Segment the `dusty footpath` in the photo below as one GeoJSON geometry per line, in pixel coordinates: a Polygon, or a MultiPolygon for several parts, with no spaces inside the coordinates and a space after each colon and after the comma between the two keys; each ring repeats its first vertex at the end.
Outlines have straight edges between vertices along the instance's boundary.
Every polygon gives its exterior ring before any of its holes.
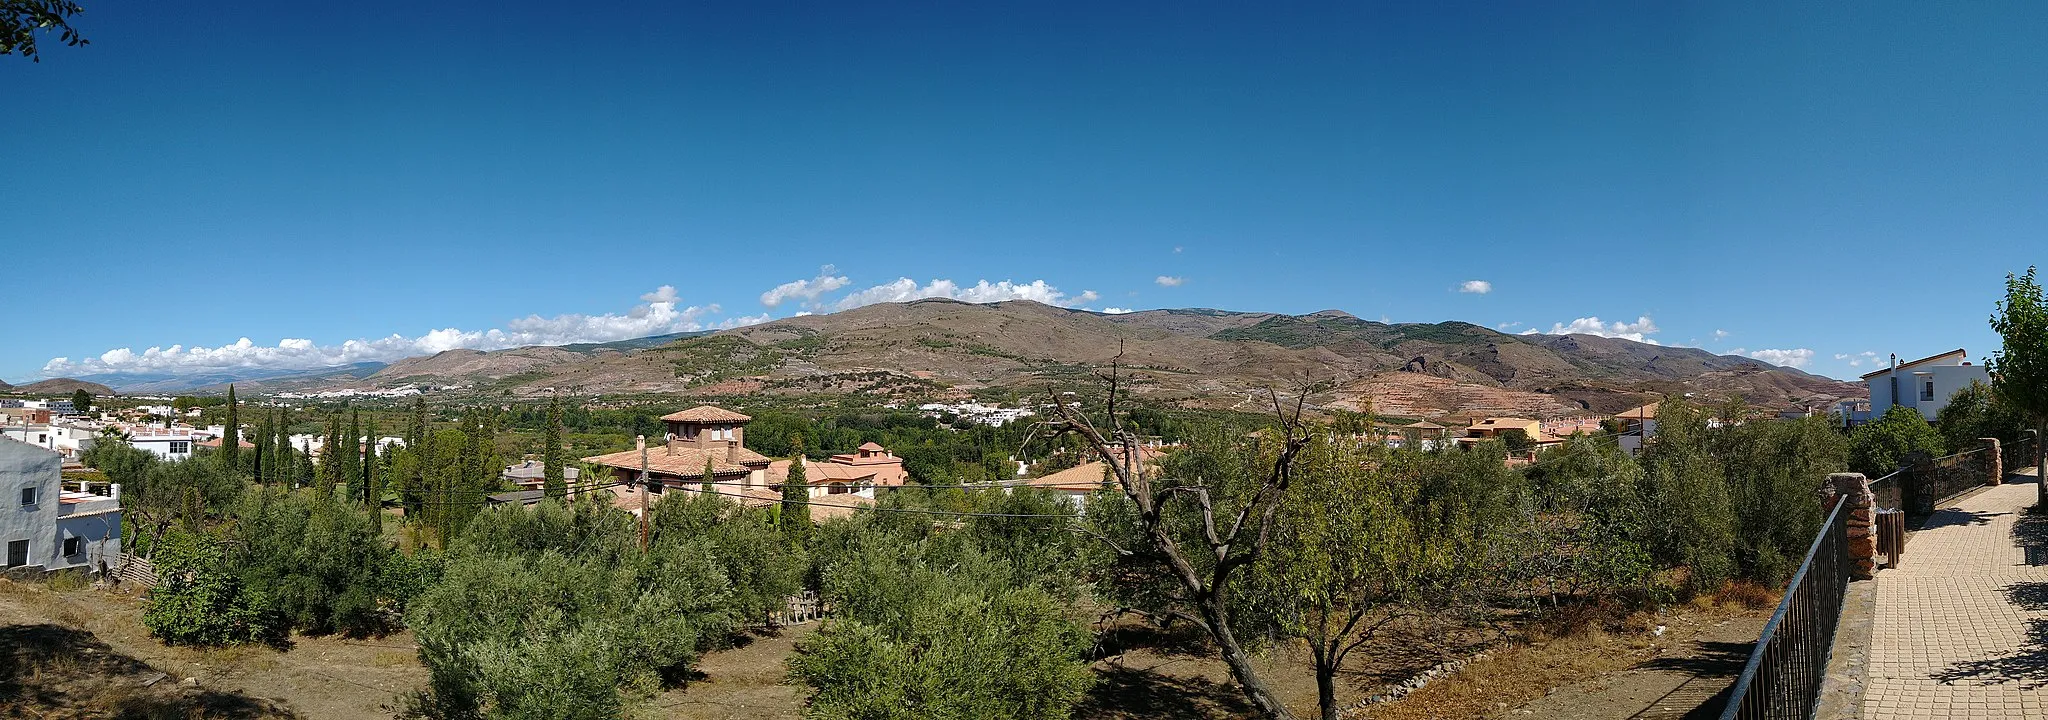
{"type": "Polygon", "coordinates": [[[1768,617],[1759,614],[1725,619],[1692,628],[1692,638],[1652,652],[1650,657],[1632,667],[1554,689],[1545,696],[1503,715],[1509,717],[1557,718],[1563,720],[1617,720],[1627,718],[1691,719],[1719,717],[1727,689],[1740,673],[1750,651],[1768,617]]]}
{"type": "Polygon", "coordinates": [[[140,623],[141,599],[130,593],[102,590],[55,591],[44,585],[0,580],[0,699],[0,718],[92,718],[118,716],[232,718],[344,718],[389,717],[395,697],[424,683],[426,671],[417,663],[408,633],[363,641],[334,637],[296,637],[289,652],[260,647],[211,650],[165,647],[150,637],[140,623]]]}

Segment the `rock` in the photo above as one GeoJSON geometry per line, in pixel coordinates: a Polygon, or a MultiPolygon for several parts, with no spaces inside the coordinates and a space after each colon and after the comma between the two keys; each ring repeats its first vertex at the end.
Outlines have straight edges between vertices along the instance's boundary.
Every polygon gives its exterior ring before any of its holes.
{"type": "Polygon", "coordinates": [[[182,687],[199,687],[199,680],[195,677],[186,677],[178,683],[182,687]]]}

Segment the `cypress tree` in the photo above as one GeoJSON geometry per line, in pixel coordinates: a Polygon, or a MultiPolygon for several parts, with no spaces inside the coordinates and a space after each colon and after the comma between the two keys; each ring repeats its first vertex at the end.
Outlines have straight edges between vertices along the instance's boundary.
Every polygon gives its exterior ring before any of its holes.
{"type": "Polygon", "coordinates": [[[330,487],[341,480],[340,468],[341,428],[339,412],[330,412],[326,421],[324,444],[319,464],[319,482],[330,487]]]}
{"type": "Polygon", "coordinates": [[[424,505],[424,499],[427,495],[429,474],[427,467],[432,461],[433,448],[431,438],[423,435],[417,442],[410,445],[406,450],[412,455],[413,461],[410,476],[402,479],[399,498],[405,517],[418,520],[422,526],[426,524],[424,505]]]}
{"type": "MultiPolygon", "coordinates": [[[[266,443],[258,442],[252,450],[253,476],[254,480],[261,485],[266,479],[266,472],[271,471],[276,462],[274,457],[266,458],[268,448],[266,443]]],[[[271,431],[270,420],[266,417],[259,421],[253,438],[267,438],[271,431]]]]}
{"type": "Polygon", "coordinates": [[[274,463],[273,482],[289,486],[295,481],[297,473],[297,459],[290,441],[289,425],[290,421],[288,410],[280,408],[274,411],[275,419],[273,424],[274,436],[265,439],[274,445],[275,451],[272,455],[280,461],[274,463]]]}
{"type": "Polygon", "coordinates": [[[781,526],[787,536],[793,539],[800,538],[807,532],[810,522],[808,506],[808,486],[804,468],[804,448],[801,436],[792,437],[793,456],[782,489],[782,500],[779,514],[781,526]]]}
{"type": "Polygon", "coordinates": [[[239,472],[240,468],[239,446],[240,438],[238,403],[234,385],[231,383],[228,389],[227,406],[221,453],[221,465],[231,472],[239,472]]]}
{"type": "Polygon", "coordinates": [[[363,448],[360,462],[363,493],[360,501],[373,506],[382,498],[375,494],[372,485],[376,475],[375,466],[378,460],[374,414],[364,422],[362,429],[363,437],[363,448]]]}
{"type": "Polygon", "coordinates": [[[363,463],[362,480],[364,491],[362,502],[373,515],[373,520],[380,520],[374,516],[380,515],[383,494],[381,485],[382,475],[377,468],[378,460],[375,442],[369,442],[367,446],[363,463]]]}
{"type": "Polygon", "coordinates": [[[707,496],[712,496],[717,494],[714,468],[714,464],[710,457],[706,457],[705,466],[702,478],[701,493],[707,496]]]}
{"type": "Polygon", "coordinates": [[[342,459],[342,476],[346,481],[347,498],[359,502],[366,496],[366,488],[363,483],[362,470],[361,418],[359,410],[351,410],[342,459]]]}
{"type": "Polygon", "coordinates": [[[544,488],[546,498],[560,499],[566,495],[565,466],[566,461],[562,443],[562,412],[559,397],[551,400],[546,417],[543,438],[544,488]]]}
{"type": "Polygon", "coordinates": [[[495,478],[495,439],[496,421],[495,412],[489,408],[484,408],[478,412],[475,430],[472,435],[471,442],[472,449],[469,486],[465,490],[474,491],[465,495],[480,496],[485,489],[493,487],[495,478]]]}

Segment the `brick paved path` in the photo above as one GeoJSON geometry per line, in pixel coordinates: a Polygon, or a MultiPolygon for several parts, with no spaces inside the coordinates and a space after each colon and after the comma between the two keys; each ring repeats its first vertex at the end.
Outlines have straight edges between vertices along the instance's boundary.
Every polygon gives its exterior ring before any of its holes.
{"type": "Polygon", "coordinates": [[[1877,572],[1876,607],[1863,716],[1870,720],[1914,718],[2048,718],[2048,567],[2027,565],[2027,545],[2048,545],[2048,521],[2025,515],[2035,501],[2037,486],[2031,482],[2003,484],[1983,491],[1933,515],[1906,545],[1901,567],[1877,572]]]}

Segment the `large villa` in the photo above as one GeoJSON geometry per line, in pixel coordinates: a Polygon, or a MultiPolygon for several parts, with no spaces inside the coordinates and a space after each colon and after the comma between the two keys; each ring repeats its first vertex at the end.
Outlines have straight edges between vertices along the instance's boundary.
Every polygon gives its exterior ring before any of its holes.
{"type": "MultiPolygon", "coordinates": [[[[661,417],[667,428],[663,441],[637,449],[584,458],[585,462],[610,468],[615,485],[610,488],[617,506],[637,514],[643,502],[650,503],[670,492],[700,493],[708,467],[717,492],[750,507],[764,507],[782,502],[781,488],[792,461],[771,459],[744,446],[745,427],[752,417],[707,404],[661,417]],[[644,489],[635,481],[644,471],[648,481],[644,489]]],[[[908,480],[901,459],[871,441],[848,453],[834,455],[825,461],[803,460],[813,518],[821,519],[852,513],[853,508],[873,503],[878,488],[900,486],[908,480]]]]}

